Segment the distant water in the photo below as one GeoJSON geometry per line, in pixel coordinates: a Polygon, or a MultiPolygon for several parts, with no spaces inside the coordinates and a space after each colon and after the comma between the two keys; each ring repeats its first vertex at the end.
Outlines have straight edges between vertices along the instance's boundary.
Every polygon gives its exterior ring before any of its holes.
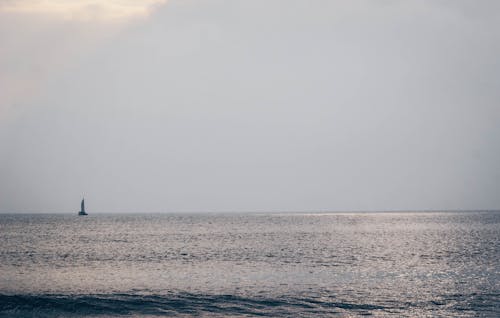
{"type": "Polygon", "coordinates": [[[430,317],[500,317],[500,212],[444,212],[440,213],[356,213],[334,214],[211,214],[189,215],[90,215],[84,218],[73,215],[0,215],[0,317],[163,316],[282,316],[297,317],[320,316],[430,317]]]}

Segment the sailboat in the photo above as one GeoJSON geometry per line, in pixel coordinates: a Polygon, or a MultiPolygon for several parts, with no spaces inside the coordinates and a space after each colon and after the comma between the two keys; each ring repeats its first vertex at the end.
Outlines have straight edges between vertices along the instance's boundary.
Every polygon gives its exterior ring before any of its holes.
{"type": "Polygon", "coordinates": [[[81,205],[81,209],[78,213],[78,215],[82,216],[87,215],[88,215],[85,211],[84,197],[83,199],[82,197],[81,205]]]}

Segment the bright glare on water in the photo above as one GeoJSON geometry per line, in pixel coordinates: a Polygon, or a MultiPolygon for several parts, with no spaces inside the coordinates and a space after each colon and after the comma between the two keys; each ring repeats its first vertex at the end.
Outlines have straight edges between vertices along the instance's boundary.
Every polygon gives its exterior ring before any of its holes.
{"type": "Polygon", "coordinates": [[[140,215],[91,215],[84,217],[73,215],[0,215],[0,317],[31,316],[36,317],[197,315],[212,316],[354,316],[363,315],[403,317],[500,317],[500,212],[425,213],[242,214],[140,215]]]}

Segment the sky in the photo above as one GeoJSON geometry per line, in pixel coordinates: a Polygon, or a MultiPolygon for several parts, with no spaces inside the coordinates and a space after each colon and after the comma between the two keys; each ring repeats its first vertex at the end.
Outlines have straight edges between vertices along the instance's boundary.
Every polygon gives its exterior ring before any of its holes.
{"type": "Polygon", "coordinates": [[[0,0],[0,213],[77,212],[83,195],[89,213],[112,212],[354,211],[407,210],[500,209],[500,2],[495,0],[468,1],[462,0],[279,0],[149,0],[145,1],[107,0],[0,0]]]}

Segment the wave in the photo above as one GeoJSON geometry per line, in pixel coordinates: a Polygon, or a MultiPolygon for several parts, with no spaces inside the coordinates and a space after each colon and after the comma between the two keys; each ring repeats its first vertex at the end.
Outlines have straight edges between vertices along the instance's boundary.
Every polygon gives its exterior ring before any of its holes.
{"type": "Polygon", "coordinates": [[[0,295],[0,317],[72,317],[95,316],[194,316],[202,315],[231,316],[293,316],[320,314],[331,314],[349,311],[368,312],[374,310],[382,310],[386,307],[374,305],[324,301],[313,298],[251,298],[232,295],[203,295],[187,293],[174,293],[166,295],[109,294],[85,295],[64,295],[56,294],[34,295],[0,295]]]}
{"type": "Polygon", "coordinates": [[[199,294],[181,292],[158,295],[125,293],[76,295],[72,294],[34,294],[12,295],[0,294],[0,317],[76,317],[163,316],[253,316],[275,317],[280,316],[295,317],[328,316],[336,315],[345,316],[377,315],[398,317],[423,315],[497,317],[500,312],[498,306],[498,293],[442,295],[432,300],[416,302],[403,301],[405,299],[379,301],[375,304],[341,301],[331,296],[320,296],[296,297],[288,296],[274,297],[247,297],[229,294],[223,295],[199,294]]]}

